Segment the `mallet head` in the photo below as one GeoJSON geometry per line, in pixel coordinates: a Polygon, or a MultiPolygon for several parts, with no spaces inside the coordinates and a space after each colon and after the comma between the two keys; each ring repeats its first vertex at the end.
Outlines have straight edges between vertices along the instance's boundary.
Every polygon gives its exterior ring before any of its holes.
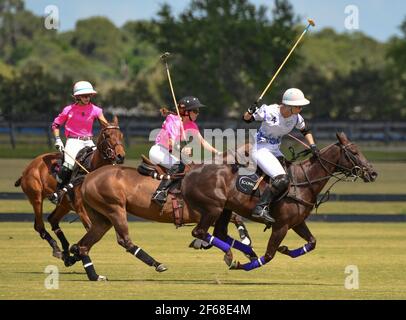
{"type": "Polygon", "coordinates": [[[315,27],[315,23],[313,19],[308,19],[309,26],[310,25],[312,26],[315,27]]]}
{"type": "Polygon", "coordinates": [[[163,53],[160,57],[163,61],[164,60],[169,56],[170,56],[170,53],[168,52],[163,53]]]}

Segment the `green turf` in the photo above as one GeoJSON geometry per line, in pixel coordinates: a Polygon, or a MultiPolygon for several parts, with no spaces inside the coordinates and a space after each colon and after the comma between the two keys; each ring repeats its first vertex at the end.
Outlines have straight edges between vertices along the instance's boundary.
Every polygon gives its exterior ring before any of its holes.
{"type": "MultiPolygon", "coordinates": [[[[130,223],[130,231],[133,241],[168,267],[168,271],[160,274],[133,257],[116,243],[114,232],[110,231],[90,252],[98,274],[107,275],[110,281],[102,283],[88,282],[82,266],[78,264],[66,269],[61,262],[51,256],[51,251],[46,242],[39,237],[28,223],[1,223],[0,228],[0,299],[177,299],[181,300],[228,299],[270,299],[406,299],[406,278],[404,277],[406,234],[406,224],[354,224],[308,223],[318,241],[316,250],[295,260],[279,254],[267,266],[250,272],[240,271],[229,271],[223,261],[223,254],[218,250],[198,251],[188,248],[191,228],[186,227],[176,230],[171,224],[145,223],[130,223]],[[50,264],[60,268],[59,290],[45,290],[44,283],[47,276],[43,271],[50,264]],[[356,265],[359,271],[359,290],[345,290],[345,268],[350,265],[356,265]]],[[[269,233],[262,233],[262,225],[250,223],[248,227],[254,240],[254,248],[260,256],[264,253],[269,233]]],[[[63,223],[62,227],[70,240],[77,241],[83,233],[83,228],[79,223],[71,224],[63,223]]],[[[291,231],[284,243],[292,248],[302,246],[304,241],[291,231]]],[[[234,251],[235,257],[244,262],[246,258],[234,251]]],[[[235,227],[229,230],[235,236],[235,227]]]]}

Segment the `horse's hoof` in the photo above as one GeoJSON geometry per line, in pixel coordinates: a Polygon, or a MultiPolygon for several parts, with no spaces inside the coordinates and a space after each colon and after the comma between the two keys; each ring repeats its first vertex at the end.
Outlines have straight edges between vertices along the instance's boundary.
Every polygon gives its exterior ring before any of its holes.
{"type": "Polygon", "coordinates": [[[99,275],[97,279],[97,281],[108,281],[107,277],[105,276],[99,275]]]}
{"type": "Polygon", "coordinates": [[[283,254],[288,254],[289,249],[288,248],[287,246],[281,246],[276,250],[279,252],[283,254]]]}
{"type": "Polygon", "coordinates": [[[197,250],[202,249],[206,250],[211,248],[212,246],[203,240],[199,239],[194,239],[189,245],[190,248],[193,248],[197,250]]]}
{"type": "Polygon", "coordinates": [[[202,241],[204,240],[198,239],[194,239],[189,245],[190,248],[193,248],[197,250],[202,249],[202,241]]]}
{"type": "Polygon", "coordinates": [[[73,257],[68,255],[69,256],[64,256],[63,259],[64,263],[66,267],[70,267],[74,265],[78,260],[73,257]]]}
{"type": "Polygon", "coordinates": [[[227,265],[230,266],[233,262],[233,256],[231,250],[229,250],[224,256],[224,260],[227,265]]]}
{"type": "Polygon", "coordinates": [[[63,259],[63,255],[61,251],[59,250],[53,250],[53,256],[57,258],[58,259],[64,260],[63,259]]]}
{"type": "Polygon", "coordinates": [[[154,269],[158,272],[163,272],[167,270],[168,270],[166,266],[162,264],[160,264],[154,269]]]}
{"type": "Polygon", "coordinates": [[[240,269],[240,263],[237,261],[233,261],[229,266],[229,270],[236,270],[240,269]]]}

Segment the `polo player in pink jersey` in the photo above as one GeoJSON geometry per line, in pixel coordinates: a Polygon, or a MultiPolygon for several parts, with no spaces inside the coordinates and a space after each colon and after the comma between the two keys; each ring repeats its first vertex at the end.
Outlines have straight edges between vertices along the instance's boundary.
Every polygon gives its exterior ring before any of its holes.
{"type": "Polygon", "coordinates": [[[57,181],[57,191],[51,195],[49,199],[53,203],[58,204],[60,200],[60,196],[65,187],[69,182],[78,152],[85,147],[95,147],[93,140],[93,131],[92,129],[94,120],[97,119],[102,123],[108,123],[104,116],[101,108],[91,103],[91,96],[98,94],[93,88],[92,84],[86,81],[80,81],[74,84],[73,93],[75,103],[65,107],[61,113],[55,118],[52,124],[52,129],[55,139],[55,146],[60,153],[64,152],[64,162],[56,177],[57,181]],[[64,145],[60,137],[60,128],[63,124],[65,128],[66,145],[64,145]]]}
{"type": "MultiPolygon", "coordinates": [[[[149,157],[152,162],[163,166],[169,169],[167,173],[171,175],[183,172],[185,167],[183,163],[175,153],[180,153],[180,144],[183,134],[182,130],[185,130],[185,135],[188,134],[192,136],[207,150],[217,155],[222,154],[206,141],[201,135],[196,122],[199,112],[199,108],[206,107],[200,103],[198,98],[192,96],[188,96],[181,99],[178,104],[181,120],[177,114],[169,112],[165,109],[161,110],[162,114],[167,116],[155,141],[155,145],[150,148],[149,157]]],[[[162,180],[158,188],[152,197],[152,201],[161,206],[165,204],[168,190],[172,184],[172,180],[162,180]]],[[[184,152],[188,153],[189,151],[184,148],[184,152]]]]}

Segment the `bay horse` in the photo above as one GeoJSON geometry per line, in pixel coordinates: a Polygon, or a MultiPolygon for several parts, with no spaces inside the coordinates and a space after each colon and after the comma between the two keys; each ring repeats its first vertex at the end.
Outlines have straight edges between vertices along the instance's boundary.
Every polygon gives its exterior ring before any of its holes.
{"type": "MultiPolygon", "coordinates": [[[[224,259],[230,269],[238,269],[249,271],[264,265],[273,259],[277,251],[293,258],[301,256],[315,249],[316,245],[316,239],[310,231],[305,221],[310,214],[317,202],[317,197],[332,177],[342,181],[350,177],[355,178],[362,178],[364,182],[372,182],[376,180],[378,174],[362,153],[357,145],[349,140],[344,133],[336,133],[338,143],[332,144],[322,149],[319,155],[290,166],[287,172],[291,178],[290,190],[287,195],[271,204],[270,210],[276,221],[272,226],[272,232],[269,239],[265,255],[259,258],[251,248],[235,241],[227,235],[227,228],[231,212],[234,211],[238,214],[254,221],[261,222],[250,216],[258,200],[254,197],[242,193],[235,189],[238,168],[227,165],[209,165],[195,168],[186,175],[182,183],[182,194],[192,214],[200,214],[201,218],[199,223],[192,231],[193,236],[208,242],[226,253],[224,259]],[[289,229],[293,229],[298,235],[308,242],[302,247],[291,251],[287,246],[280,246],[289,229]],[[232,247],[243,252],[251,261],[245,264],[233,260],[231,249],[232,247]],[[208,234],[208,229],[215,221],[214,236],[208,234]]],[[[266,182],[262,181],[260,185],[262,191],[265,187],[266,182]]]]}
{"type": "MultiPolygon", "coordinates": [[[[80,191],[81,183],[74,186],[73,191],[74,196],[73,202],[69,201],[65,195],[60,203],[55,208],[48,218],[48,220],[51,225],[52,229],[62,244],[63,252],[60,249],[57,243],[47,231],[45,228],[43,218],[43,200],[55,191],[57,183],[55,177],[54,167],[59,163],[61,166],[63,154],[55,152],[40,155],[30,162],[23,172],[21,176],[15,183],[16,188],[20,186],[32,205],[35,216],[34,229],[39,233],[40,237],[48,242],[53,251],[53,256],[64,260],[66,267],[74,263],[69,259],[69,243],[59,226],[59,223],[62,219],[70,210],[74,210],[78,214],[81,221],[86,229],[90,229],[91,223],[82,202],[82,197],[80,191]]],[[[125,151],[122,143],[123,135],[118,125],[118,118],[115,116],[112,123],[102,123],[101,130],[96,143],[96,148],[90,161],[90,171],[94,170],[104,165],[115,163],[123,163],[125,156],[125,151]]]]}
{"type": "MultiPolygon", "coordinates": [[[[209,243],[225,252],[224,259],[230,269],[242,269],[248,271],[266,264],[271,261],[277,251],[295,258],[313,250],[316,245],[316,240],[304,222],[316,204],[317,197],[331,177],[343,180],[349,177],[361,177],[366,183],[376,180],[377,174],[361,152],[357,145],[349,141],[344,132],[337,135],[338,142],[322,149],[319,155],[289,166],[289,170],[292,180],[289,194],[271,205],[271,209],[277,222],[272,225],[272,231],[265,255],[259,258],[252,248],[228,236],[227,227],[233,211],[246,218],[258,222],[262,222],[251,217],[251,212],[259,199],[236,190],[236,181],[238,177],[238,164],[205,164],[193,166],[184,176],[181,186],[181,194],[185,204],[185,222],[199,221],[192,232],[193,236],[209,243]],[[290,228],[307,241],[303,248],[292,250],[280,245],[290,228]],[[241,251],[250,259],[249,263],[243,264],[233,261],[231,247],[241,251]],[[214,237],[208,233],[208,228],[215,224],[214,237]]],[[[158,184],[150,178],[140,175],[134,168],[109,166],[102,170],[97,170],[88,174],[82,186],[82,196],[92,225],[83,238],[70,249],[77,259],[82,261],[89,280],[105,280],[106,277],[98,275],[89,256],[90,249],[114,225],[118,243],[133,255],[159,272],[167,270],[165,266],[153,258],[145,251],[133,243],[129,236],[126,214],[130,213],[151,220],[162,222],[172,221],[172,213],[167,203],[161,211],[150,199],[158,184]]],[[[265,187],[265,180],[258,185],[261,192],[265,187]]]]}

